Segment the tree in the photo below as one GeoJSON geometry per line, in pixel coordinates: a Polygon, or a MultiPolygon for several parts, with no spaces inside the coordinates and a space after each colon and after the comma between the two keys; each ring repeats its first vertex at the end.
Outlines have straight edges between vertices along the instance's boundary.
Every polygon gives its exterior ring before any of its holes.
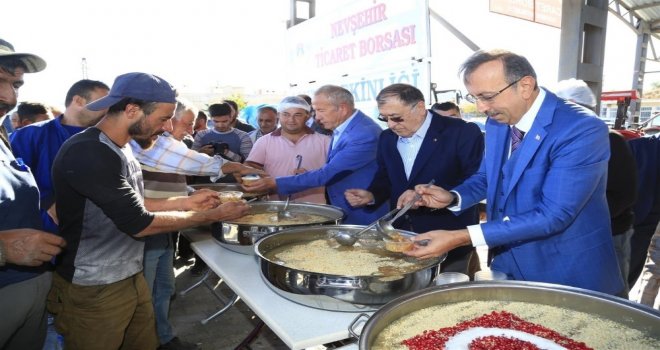
{"type": "Polygon", "coordinates": [[[245,99],[242,94],[238,93],[234,93],[227,97],[223,99],[230,100],[236,102],[238,106],[238,110],[240,111],[248,105],[248,103],[245,99]]]}

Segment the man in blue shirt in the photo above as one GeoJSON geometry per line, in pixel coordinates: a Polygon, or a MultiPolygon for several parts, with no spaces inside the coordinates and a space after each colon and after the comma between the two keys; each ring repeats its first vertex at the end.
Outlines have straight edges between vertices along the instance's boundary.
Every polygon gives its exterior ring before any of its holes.
{"type": "Polygon", "coordinates": [[[95,125],[105,113],[105,111],[89,111],[85,105],[108,94],[109,87],[100,81],[86,80],[80,80],[71,86],[66,96],[65,101],[66,110],[63,114],[53,119],[32,124],[16,131],[12,136],[11,144],[12,150],[16,158],[21,158],[26,165],[32,170],[40,193],[40,212],[44,230],[54,233],[58,232],[56,223],[52,218],[55,212],[53,186],[51,180],[51,170],[54,159],[61,146],[67,139],[90,126],[95,125]]]}
{"type": "MultiPolygon", "coordinates": [[[[0,322],[0,349],[41,350],[46,334],[46,320],[45,303],[52,276],[45,268],[44,263],[49,261],[60,252],[65,243],[62,238],[40,230],[38,189],[29,168],[12,155],[6,135],[0,134],[0,200],[0,308],[3,312],[0,322]]],[[[17,103],[17,92],[24,82],[23,77],[24,73],[33,73],[45,69],[46,65],[44,60],[32,54],[16,53],[12,45],[0,38],[0,115],[6,115],[17,103]]]]}

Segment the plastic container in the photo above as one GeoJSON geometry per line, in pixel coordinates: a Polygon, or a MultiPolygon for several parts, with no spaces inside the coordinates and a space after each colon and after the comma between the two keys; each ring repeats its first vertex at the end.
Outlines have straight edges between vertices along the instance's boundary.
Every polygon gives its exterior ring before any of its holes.
{"type": "Polygon", "coordinates": [[[455,283],[466,282],[470,281],[469,276],[465,274],[457,272],[444,272],[437,275],[434,280],[434,285],[443,285],[455,283]]]}
{"type": "Polygon", "coordinates": [[[255,174],[249,174],[251,175],[246,175],[241,177],[242,183],[247,186],[249,186],[255,181],[260,179],[260,176],[255,174]]]}
{"type": "Polygon", "coordinates": [[[474,281],[481,281],[502,280],[507,280],[507,275],[504,273],[499,271],[491,270],[483,270],[476,272],[474,275],[474,281]]]}
{"type": "Polygon", "coordinates": [[[222,203],[242,201],[241,200],[243,196],[243,193],[238,191],[223,191],[219,192],[220,202],[222,203]]]}

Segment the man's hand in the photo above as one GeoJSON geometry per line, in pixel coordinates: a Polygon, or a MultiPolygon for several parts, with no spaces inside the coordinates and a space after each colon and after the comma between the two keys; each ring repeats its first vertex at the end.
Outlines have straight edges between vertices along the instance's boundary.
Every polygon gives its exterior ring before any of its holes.
{"type": "Polygon", "coordinates": [[[66,243],[62,237],[46,232],[33,229],[13,229],[15,230],[0,231],[0,239],[3,244],[6,256],[6,262],[18,265],[31,266],[38,266],[51,260],[55,255],[59,254],[66,245],[66,243]]]}
{"type": "MultiPolygon", "coordinates": [[[[397,201],[397,208],[401,208],[407,204],[415,198],[416,192],[413,190],[405,190],[400,196],[397,201]]],[[[423,205],[423,202],[420,200],[413,204],[412,209],[417,209],[418,207],[423,205]]]]}
{"type": "MultiPolygon", "coordinates": [[[[422,199],[419,204],[427,207],[440,209],[448,206],[452,202],[454,198],[452,194],[448,191],[442,188],[437,186],[418,185],[414,187],[416,192],[422,195],[422,199]]],[[[399,199],[400,204],[401,199],[399,199]]]]}
{"type": "Polygon", "coordinates": [[[355,208],[365,206],[374,201],[374,197],[372,193],[366,190],[360,189],[347,189],[344,194],[346,199],[351,206],[355,208]]]}
{"type": "Polygon", "coordinates": [[[208,144],[199,148],[197,151],[208,155],[211,156],[215,155],[214,154],[214,148],[212,144],[208,144]]]}
{"type": "Polygon", "coordinates": [[[426,239],[430,240],[426,246],[415,244],[413,250],[405,252],[405,254],[411,256],[422,259],[437,257],[455,248],[471,244],[470,236],[466,228],[462,230],[449,231],[439,230],[429,231],[429,232],[417,235],[411,238],[414,241],[418,241],[426,239]]]}
{"type": "Polygon", "coordinates": [[[241,177],[244,175],[256,174],[263,177],[268,175],[264,170],[237,162],[228,161],[222,165],[221,169],[224,174],[231,174],[235,177],[236,181],[240,183],[242,182],[241,177]]]}
{"type": "Polygon", "coordinates": [[[207,212],[215,221],[222,221],[231,220],[239,218],[248,214],[250,210],[250,206],[246,202],[242,201],[237,201],[235,202],[228,202],[221,205],[216,208],[212,209],[207,212]]]}
{"type": "Polygon", "coordinates": [[[263,177],[259,179],[251,182],[249,186],[241,183],[241,185],[245,192],[252,192],[256,193],[261,192],[269,192],[277,189],[275,178],[271,177],[263,177]]]}
{"type": "Polygon", "coordinates": [[[210,190],[206,189],[201,189],[194,192],[193,191],[193,195],[186,197],[184,206],[185,210],[200,211],[216,208],[220,203],[219,194],[215,191],[210,190]]]}

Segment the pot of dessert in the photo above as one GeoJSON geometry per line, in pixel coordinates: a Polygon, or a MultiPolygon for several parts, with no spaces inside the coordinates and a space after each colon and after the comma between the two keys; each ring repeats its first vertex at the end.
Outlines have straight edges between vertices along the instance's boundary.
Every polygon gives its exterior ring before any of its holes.
{"type": "Polygon", "coordinates": [[[292,213],[291,217],[283,218],[277,214],[283,210],[285,205],[285,201],[258,201],[250,203],[251,209],[249,214],[237,219],[215,223],[211,225],[211,232],[215,241],[222,246],[233,251],[249,255],[254,255],[254,243],[263,237],[288,228],[305,226],[334,225],[340,224],[345,215],[342,209],[333,205],[305,203],[290,203],[287,212],[292,213]]]}
{"type": "Polygon", "coordinates": [[[349,327],[349,333],[359,339],[359,350],[444,348],[448,349],[498,345],[502,348],[521,348],[524,344],[530,348],[557,349],[655,349],[660,342],[660,314],[657,310],[617,297],[583,289],[553,284],[519,281],[481,281],[449,284],[429,288],[405,295],[386,304],[370,317],[366,314],[359,315],[349,327]]]}
{"type": "MultiPolygon", "coordinates": [[[[438,272],[444,257],[424,260],[419,260],[400,253],[386,250],[384,243],[375,230],[363,234],[353,246],[342,246],[333,238],[337,231],[346,231],[356,233],[365,227],[356,225],[337,225],[335,226],[313,226],[292,228],[278,232],[263,238],[256,243],[254,249],[259,259],[263,279],[278,294],[290,300],[308,306],[327,310],[352,312],[377,309],[382,305],[402,295],[428,287],[438,272]]],[[[400,235],[413,236],[413,232],[401,231],[400,235]]]]}

